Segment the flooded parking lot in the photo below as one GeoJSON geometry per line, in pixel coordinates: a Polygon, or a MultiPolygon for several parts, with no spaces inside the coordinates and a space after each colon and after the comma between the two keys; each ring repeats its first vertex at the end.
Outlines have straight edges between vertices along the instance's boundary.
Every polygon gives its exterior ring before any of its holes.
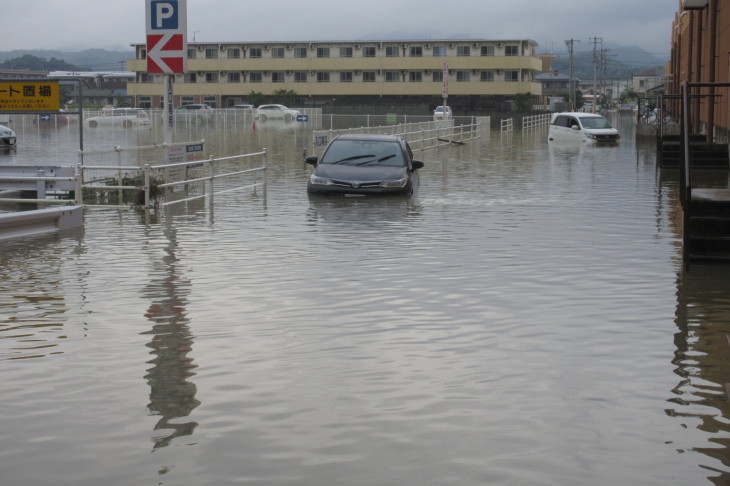
{"type": "MultiPolygon", "coordinates": [[[[729,418],[725,383],[730,382],[728,268],[694,265],[690,274],[682,271],[676,174],[657,171],[653,141],[635,142],[631,118],[615,120],[623,139],[618,146],[548,145],[545,130],[510,134],[416,154],[424,162],[418,194],[407,198],[308,198],[305,185],[311,169],[303,161],[312,133],[298,126],[203,126],[175,135],[178,140],[205,140],[209,155],[270,151],[267,191],[240,190],[217,197],[213,208],[201,201],[166,207],[148,218],[134,210],[87,209],[83,231],[0,243],[0,434],[3,484],[134,485],[248,484],[263,485],[609,485],[724,484],[730,481],[729,418]]],[[[70,128],[20,131],[18,151],[0,155],[0,164],[76,164],[78,133],[70,128]]],[[[154,129],[85,131],[86,149],[153,143],[154,129]]]]}

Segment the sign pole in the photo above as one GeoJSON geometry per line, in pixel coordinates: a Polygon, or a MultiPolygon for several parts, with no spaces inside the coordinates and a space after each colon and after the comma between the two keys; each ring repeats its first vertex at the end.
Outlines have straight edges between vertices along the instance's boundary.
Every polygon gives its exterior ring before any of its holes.
{"type": "Polygon", "coordinates": [[[164,85],[163,100],[164,126],[163,135],[163,141],[166,147],[165,151],[168,152],[169,146],[172,142],[172,134],[174,129],[175,121],[173,101],[173,97],[174,75],[166,74],[164,77],[163,87],[164,85]]]}

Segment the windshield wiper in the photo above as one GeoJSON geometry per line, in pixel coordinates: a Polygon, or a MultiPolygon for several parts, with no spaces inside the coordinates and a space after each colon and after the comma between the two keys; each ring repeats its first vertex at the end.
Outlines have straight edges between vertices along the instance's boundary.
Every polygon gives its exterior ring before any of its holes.
{"type": "Polygon", "coordinates": [[[360,155],[348,157],[334,162],[330,162],[333,164],[338,164],[349,161],[358,159],[371,157],[375,157],[375,154],[367,154],[363,155],[360,155]]]}
{"type": "Polygon", "coordinates": [[[396,154],[392,154],[383,157],[377,160],[379,161],[376,162],[381,162],[394,157],[396,156],[396,154]]]}

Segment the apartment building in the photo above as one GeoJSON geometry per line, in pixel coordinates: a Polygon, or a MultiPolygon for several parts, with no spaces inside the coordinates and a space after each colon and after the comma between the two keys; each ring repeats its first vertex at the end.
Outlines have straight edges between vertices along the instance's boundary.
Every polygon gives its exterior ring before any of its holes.
{"type": "MultiPolygon", "coordinates": [[[[676,97],[680,95],[683,83],[730,83],[730,0],[677,0],[678,8],[671,30],[671,59],[667,66],[667,73],[664,80],[665,94],[676,97]]],[[[726,87],[709,87],[693,90],[689,115],[693,125],[718,140],[727,140],[730,136],[730,90],[726,87]]],[[[676,99],[669,99],[667,103],[672,111],[678,115],[681,111],[680,102],[676,99]]]]}
{"type": "MultiPolygon", "coordinates": [[[[400,103],[417,102],[440,103],[446,78],[450,103],[455,99],[499,102],[507,100],[520,92],[541,96],[542,84],[535,79],[543,64],[536,54],[537,42],[530,40],[509,40],[452,40],[287,42],[237,43],[188,43],[188,73],[175,76],[174,104],[206,103],[219,107],[226,107],[245,102],[251,92],[269,95],[284,91],[295,92],[296,104],[352,104],[391,101],[400,103]]],[[[127,69],[135,73],[135,81],[127,84],[127,94],[133,97],[137,106],[162,106],[162,76],[146,73],[146,44],[134,44],[136,59],[127,61],[127,69]]]]}

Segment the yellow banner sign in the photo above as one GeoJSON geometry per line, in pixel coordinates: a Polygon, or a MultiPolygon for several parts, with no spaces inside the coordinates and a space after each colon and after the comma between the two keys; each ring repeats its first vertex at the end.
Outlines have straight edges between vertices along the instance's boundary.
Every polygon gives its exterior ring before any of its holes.
{"type": "Polygon", "coordinates": [[[56,81],[43,81],[41,82],[20,80],[11,82],[0,82],[0,112],[7,111],[28,111],[32,112],[43,111],[59,111],[60,107],[60,96],[59,83],[56,81]]]}

